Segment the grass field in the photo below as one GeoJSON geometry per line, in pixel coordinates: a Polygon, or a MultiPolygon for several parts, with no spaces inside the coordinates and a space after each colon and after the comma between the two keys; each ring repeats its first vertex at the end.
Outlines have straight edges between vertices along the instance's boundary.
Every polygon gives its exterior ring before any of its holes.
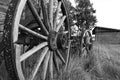
{"type": "MultiPolygon", "coordinates": [[[[63,75],[61,80],[120,80],[120,50],[119,52],[120,48],[119,42],[118,44],[115,43],[114,45],[114,40],[115,40],[117,39],[112,39],[113,43],[106,43],[104,39],[105,38],[107,37],[105,35],[104,38],[102,34],[101,40],[103,39],[103,41],[96,41],[95,40],[92,52],[93,53],[87,56],[83,56],[80,58],[77,56],[75,56],[71,58],[69,66],[67,71],[66,71],[61,75],[63,75]],[[104,40],[104,45],[103,43],[104,40]]],[[[113,35],[109,36],[111,35],[107,33],[105,34],[107,35],[111,38],[113,35]]],[[[120,38],[118,39],[116,40],[120,40],[120,38]]],[[[108,40],[110,40],[109,38],[108,40]]]]}

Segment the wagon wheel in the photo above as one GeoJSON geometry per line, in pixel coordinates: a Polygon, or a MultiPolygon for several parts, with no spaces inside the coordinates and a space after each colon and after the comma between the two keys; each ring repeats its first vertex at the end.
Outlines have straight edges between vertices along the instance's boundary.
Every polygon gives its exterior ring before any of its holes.
{"type": "Polygon", "coordinates": [[[86,53],[84,54],[89,54],[90,50],[91,52],[92,44],[92,35],[89,30],[84,30],[81,35],[80,38],[80,55],[86,53]]]}
{"type": "Polygon", "coordinates": [[[68,25],[68,17],[65,5],[64,0],[56,0],[57,5],[56,7],[53,5],[55,0],[12,0],[9,7],[6,18],[5,22],[5,26],[4,41],[6,46],[5,53],[5,61],[8,72],[12,80],[38,80],[43,79],[41,80],[49,79],[49,80],[53,79],[58,72],[64,68],[64,64],[68,65],[67,64],[69,56],[69,48],[70,44],[69,39],[70,33],[68,25]]]}

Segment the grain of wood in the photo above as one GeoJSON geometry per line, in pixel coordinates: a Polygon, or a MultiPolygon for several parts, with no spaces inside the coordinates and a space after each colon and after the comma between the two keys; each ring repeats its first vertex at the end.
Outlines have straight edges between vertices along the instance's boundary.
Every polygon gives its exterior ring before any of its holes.
{"type": "Polygon", "coordinates": [[[0,4],[7,5],[9,4],[11,0],[0,0],[0,4]]]}

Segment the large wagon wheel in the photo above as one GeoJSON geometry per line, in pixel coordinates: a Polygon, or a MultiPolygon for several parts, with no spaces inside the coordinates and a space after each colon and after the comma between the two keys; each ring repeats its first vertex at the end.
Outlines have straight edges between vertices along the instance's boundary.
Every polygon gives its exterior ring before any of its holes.
{"type": "Polygon", "coordinates": [[[64,0],[56,0],[57,5],[56,7],[53,5],[55,0],[12,0],[11,2],[6,16],[5,25],[4,42],[6,46],[5,53],[5,61],[8,72],[12,80],[36,80],[43,79],[41,80],[49,79],[53,79],[59,70],[65,66],[62,65],[67,64],[69,56],[69,48],[70,44],[69,39],[70,33],[68,25],[68,17],[65,5],[64,0]]]}
{"type": "Polygon", "coordinates": [[[83,30],[81,35],[80,38],[80,55],[86,53],[84,54],[89,54],[92,48],[92,35],[89,30],[83,30]]]}

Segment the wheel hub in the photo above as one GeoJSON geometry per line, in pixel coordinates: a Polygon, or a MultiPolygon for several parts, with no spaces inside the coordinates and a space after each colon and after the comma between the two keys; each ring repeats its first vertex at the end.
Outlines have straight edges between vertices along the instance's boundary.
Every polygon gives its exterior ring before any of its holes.
{"type": "Polygon", "coordinates": [[[49,35],[48,41],[50,50],[62,49],[65,48],[67,40],[65,36],[67,35],[65,34],[60,32],[52,31],[51,31],[49,35]]]}
{"type": "Polygon", "coordinates": [[[57,35],[58,33],[54,31],[51,31],[49,34],[49,36],[48,41],[50,50],[56,50],[57,48],[57,35]]]}

